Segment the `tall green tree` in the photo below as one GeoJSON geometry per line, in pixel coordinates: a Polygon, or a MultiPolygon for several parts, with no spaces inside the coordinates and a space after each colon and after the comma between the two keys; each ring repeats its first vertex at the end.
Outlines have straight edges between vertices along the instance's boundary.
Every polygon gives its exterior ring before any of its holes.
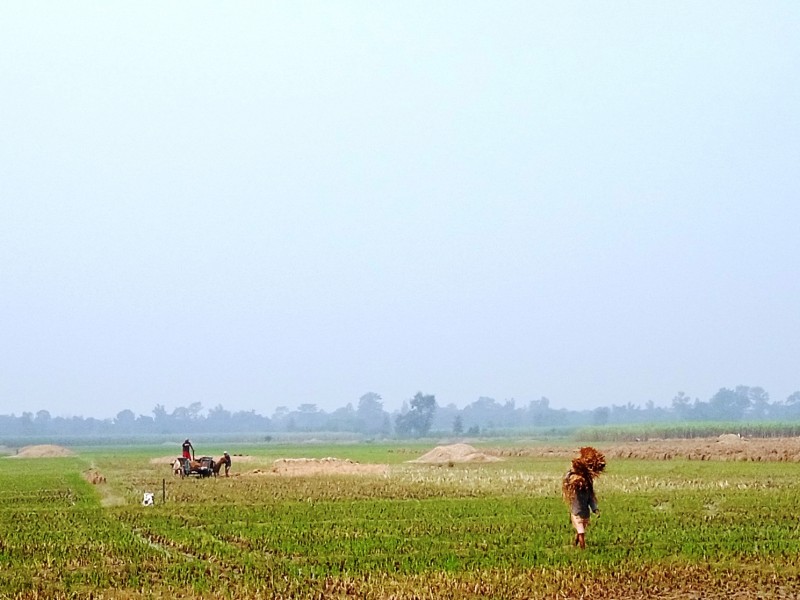
{"type": "Polygon", "coordinates": [[[672,400],[672,409],[677,417],[680,419],[688,419],[691,414],[692,409],[691,398],[682,391],[680,391],[672,400]]]}
{"type": "Polygon", "coordinates": [[[126,409],[117,413],[117,414],[114,420],[114,425],[117,431],[129,432],[134,429],[136,421],[136,415],[130,409],[126,409]]]}
{"type": "Polygon", "coordinates": [[[384,432],[386,412],[383,409],[382,397],[378,394],[373,392],[368,392],[360,397],[356,413],[359,428],[366,433],[379,433],[384,432]]]}
{"type": "Polygon", "coordinates": [[[734,391],[727,388],[722,388],[708,401],[712,412],[712,418],[723,420],[741,420],[745,413],[751,405],[751,400],[749,394],[749,389],[745,386],[738,386],[734,391]]]}
{"type": "Polygon", "coordinates": [[[410,409],[406,412],[397,416],[396,425],[396,431],[399,435],[404,436],[421,437],[427,435],[430,430],[434,414],[437,407],[436,400],[434,395],[426,395],[419,391],[410,402],[410,409]]]}
{"type": "Polygon", "coordinates": [[[457,415],[454,420],[453,427],[453,433],[456,435],[460,435],[464,432],[463,421],[461,415],[457,415]]]}

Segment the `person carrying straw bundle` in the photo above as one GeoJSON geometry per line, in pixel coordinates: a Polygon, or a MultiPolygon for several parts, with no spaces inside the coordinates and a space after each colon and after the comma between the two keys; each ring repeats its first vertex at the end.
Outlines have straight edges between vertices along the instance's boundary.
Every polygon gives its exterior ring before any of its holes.
{"type": "Polygon", "coordinates": [[[604,455],[591,447],[582,447],[579,451],[579,456],[572,460],[571,468],[564,478],[562,486],[563,497],[570,509],[571,523],[576,532],[574,544],[582,549],[585,549],[585,532],[590,520],[591,512],[599,513],[597,501],[594,490],[594,479],[605,470],[606,464],[604,455]]]}

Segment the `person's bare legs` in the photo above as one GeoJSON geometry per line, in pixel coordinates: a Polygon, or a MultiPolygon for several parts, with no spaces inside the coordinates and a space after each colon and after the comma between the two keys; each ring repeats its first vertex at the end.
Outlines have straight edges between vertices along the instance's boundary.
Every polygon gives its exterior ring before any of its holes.
{"type": "Polygon", "coordinates": [[[571,519],[573,526],[576,531],[576,536],[574,541],[574,545],[580,547],[581,549],[585,549],[585,529],[588,524],[588,520],[577,515],[571,515],[571,519]]]}

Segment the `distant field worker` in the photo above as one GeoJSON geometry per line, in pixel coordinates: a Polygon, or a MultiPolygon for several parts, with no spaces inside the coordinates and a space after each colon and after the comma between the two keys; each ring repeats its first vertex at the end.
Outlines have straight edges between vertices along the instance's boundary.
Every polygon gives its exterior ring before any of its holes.
{"type": "Polygon", "coordinates": [[[585,532],[590,520],[591,512],[599,513],[598,505],[594,490],[594,479],[604,471],[606,464],[604,455],[591,447],[582,447],[579,452],[579,456],[572,460],[570,471],[565,476],[562,486],[562,493],[565,501],[570,508],[571,522],[576,532],[574,544],[582,549],[585,549],[585,532]]]}
{"type": "Polygon", "coordinates": [[[223,457],[222,461],[224,465],[224,471],[225,477],[228,477],[232,462],[229,454],[226,450],[223,454],[223,457]]]}
{"type": "Polygon", "coordinates": [[[194,460],[194,449],[192,444],[188,438],[182,444],[182,457],[190,460],[194,460]]]}

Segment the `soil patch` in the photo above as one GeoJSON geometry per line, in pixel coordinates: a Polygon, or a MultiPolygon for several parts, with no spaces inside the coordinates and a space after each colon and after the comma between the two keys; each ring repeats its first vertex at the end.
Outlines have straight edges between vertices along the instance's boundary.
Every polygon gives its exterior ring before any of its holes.
{"type": "Polygon", "coordinates": [[[167,456],[149,459],[150,464],[154,464],[171,465],[178,456],[179,455],[171,455],[167,456]]]}
{"type": "MultiPolygon", "coordinates": [[[[169,455],[150,459],[150,464],[171,465],[179,455],[175,454],[176,455],[169,455]]],[[[254,456],[244,455],[239,455],[231,454],[232,460],[233,463],[242,462],[250,462],[254,460],[254,456]]],[[[221,457],[219,456],[214,456],[215,460],[221,457]]],[[[198,459],[201,455],[196,455],[198,459]]]]}
{"type": "Polygon", "coordinates": [[[34,445],[21,448],[16,454],[9,458],[37,458],[60,457],[73,456],[74,452],[64,447],[55,445],[34,445]]]}
{"type": "MultiPolygon", "coordinates": [[[[283,476],[334,475],[377,475],[384,476],[388,475],[388,465],[382,464],[363,464],[347,459],[339,459],[331,457],[321,459],[303,458],[289,458],[274,460],[271,473],[283,476]]],[[[265,471],[257,470],[253,472],[261,475],[265,471]]]]}
{"type": "Polygon", "coordinates": [[[407,462],[415,463],[438,464],[488,462],[494,462],[504,460],[496,455],[477,451],[475,448],[467,444],[459,443],[450,445],[438,446],[422,456],[407,462]]]}

